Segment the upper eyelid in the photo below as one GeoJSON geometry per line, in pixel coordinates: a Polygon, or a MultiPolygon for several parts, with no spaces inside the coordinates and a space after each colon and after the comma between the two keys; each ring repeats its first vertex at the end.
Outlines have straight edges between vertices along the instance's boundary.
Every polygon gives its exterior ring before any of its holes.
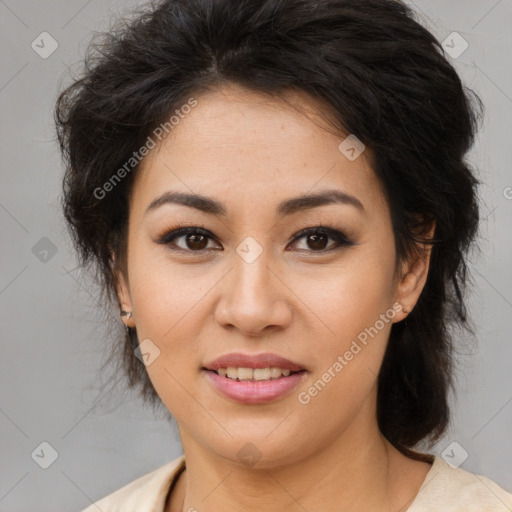
{"type": "MultiPolygon", "coordinates": [[[[346,234],[344,230],[326,225],[320,224],[301,229],[294,234],[291,239],[291,244],[306,236],[311,232],[316,232],[323,231],[334,240],[336,237],[341,238],[341,241],[335,240],[338,244],[345,242],[349,245],[355,245],[351,238],[346,234]]],[[[200,233],[219,243],[217,239],[211,231],[204,227],[196,225],[197,226],[187,226],[177,227],[165,232],[159,239],[157,243],[168,244],[172,241],[187,235],[189,233],[200,233]],[[165,240],[170,234],[174,234],[170,240],[166,241],[165,240]]],[[[192,253],[196,252],[197,253],[208,250],[207,248],[196,251],[185,249],[178,247],[177,250],[181,250],[192,253]]],[[[307,251],[310,252],[315,252],[320,253],[329,251],[327,250],[320,250],[318,251],[307,251]]]]}

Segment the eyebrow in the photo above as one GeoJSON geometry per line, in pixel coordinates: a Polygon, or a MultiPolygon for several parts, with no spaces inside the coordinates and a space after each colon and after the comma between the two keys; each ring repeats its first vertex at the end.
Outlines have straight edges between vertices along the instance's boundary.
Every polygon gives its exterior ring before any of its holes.
{"type": "MultiPolygon", "coordinates": [[[[360,200],[353,196],[340,190],[332,189],[328,189],[317,193],[303,195],[288,199],[280,203],[277,208],[277,213],[281,216],[285,216],[294,214],[298,212],[317,207],[332,204],[337,204],[350,205],[359,209],[361,213],[365,213],[364,207],[360,200]]],[[[145,215],[163,205],[168,204],[178,204],[194,208],[208,214],[216,215],[222,217],[226,217],[228,213],[227,209],[221,202],[209,197],[197,194],[191,194],[172,191],[168,191],[152,201],[146,210],[145,215]]]]}

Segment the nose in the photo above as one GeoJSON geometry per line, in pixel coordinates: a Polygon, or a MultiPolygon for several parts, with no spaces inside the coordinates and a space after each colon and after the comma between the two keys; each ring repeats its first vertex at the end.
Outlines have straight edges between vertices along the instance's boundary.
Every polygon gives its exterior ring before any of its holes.
{"type": "Polygon", "coordinates": [[[234,267],[225,278],[221,290],[221,297],[217,304],[215,315],[217,323],[225,328],[238,330],[245,335],[254,337],[275,329],[284,329],[290,324],[292,317],[292,308],[289,300],[291,292],[278,274],[278,269],[274,270],[264,252],[254,261],[249,263],[237,255],[235,256],[234,267]]]}

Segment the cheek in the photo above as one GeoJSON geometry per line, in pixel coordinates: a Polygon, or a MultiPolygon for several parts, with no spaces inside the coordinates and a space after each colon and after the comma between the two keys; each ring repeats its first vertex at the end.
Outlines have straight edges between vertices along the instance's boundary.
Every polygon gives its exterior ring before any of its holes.
{"type": "Polygon", "coordinates": [[[350,257],[344,258],[342,264],[326,269],[326,275],[320,279],[318,275],[313,279],[304,282],[300,294],[305,297],[304,302],[311,305],[319,321],[315,322],[321,332],[322,343],[315,343],[314,359],[318,362],[315,366],[315,378],[322,380],[319,387],[328,382],[329,391],[317,402],[328,404],[328,400],[343,396],[345,400],[354,401],[368,393],[378,373],[385,351],[395,312],[392,307],[394,294],[393,280],[394,260],[394,249],[388,245],[373,245],[368,244],[357,247],[350,257]]]}
{"type": "Polygon", "coordinates": [[[133,254],[130,278],[134,307],[138,325],[148,338],[152,336],[166,344],[177,344],[176,340],[185,329],[193,332],[201,326],[196,317],[201,308],[199,306],[216,281],[215,276],[201,265],[183,264],[172,261],[164,248],[160,247],[156,248],[150,247],[133,254]]]}
{"type": "Polygon", "coordinates": [[[366,278],[353,274],[348,275],[336,282],[328,289],[329,300],[316,303],[325,305],[320,309],[321,320],[324,325],[321,343],[315,343],[312,355],[314,371],[306,385],[297,391],[298,408],[311,430],[318,429],[318,435],[325,435],[327,430],[334,435],[342,425],[349,422],[356,414],[368,397],[375,389],[378,374],[385,352],[394,315],[387,286],[388,279],[378,273],[375,266],[371,276],[367,272],[363,274],[366,278]],[[316,420],[319,416],[326,419],[323,426],[316,420]]]}
{"type": "Polygon", "coordinates": [[[366,245],[355,248],[335,264],[326,266],[321,272],[314,272],[307,278],[301,278],[297,284],[298,288],[297,292],[324,323],[327,333],[338,339],[346,339],[355,336],[366,327],[374,324],[381,314],[391,307],[394,295],[393,273],[394,265],[394,252],[387,247],[366,245]]]}
{"type": "Polygon", "coordinates": [[[201,274],[198,266],[191,270],[193,266],[179,265],[160,255],[143,254],[141,250],[139,259],[133,255],[133,266],[130,278],[139,342],[149,339],[158,347],[159,355],[145,369],[156,391],[167,408],[181,421],[191,415],[198,421],[203,420],[200,410],[190,411],[190,397],[201,361],[201,350],[200,341],[205,337],[200,335],[204,329],[206,320],[205,297],[216,281],[204,272],[201,274]],[[137,266],[137,261],[145,264],[137,266]]]}

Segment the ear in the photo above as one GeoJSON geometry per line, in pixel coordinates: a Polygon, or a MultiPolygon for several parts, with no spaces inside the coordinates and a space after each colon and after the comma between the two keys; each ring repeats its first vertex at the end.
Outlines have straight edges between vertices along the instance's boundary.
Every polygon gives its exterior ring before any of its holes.
{"type": "MultiPolygon", "coordinates": [[[[411,312],[419,298],[426,282],[429,270],[432,245],[418,243],[409,260],[402,265],[401,274],[397,285],[396,296],[396,301],[400,303],[402,307],[398,313],[394,316],[394,322],[398,322],[406,318],[407,314],[411,312]]],[[[435,222],[432,222],[429,228],[424,231],[423,237],[432,241],[435,229],[435,222]]]]}
{"type": "Polygon", "coordinates": [[[128,283],[123,271],[118,264],[116,258],[115,253],[111,251],[112,268],[115,282],[114,282],[116,293],[121,311],[130,312],[132,316],[122,315],[123,321],[127,327],[135,327],[135,322],[133,316],[132,305],[131,297],[128,283]]]}

